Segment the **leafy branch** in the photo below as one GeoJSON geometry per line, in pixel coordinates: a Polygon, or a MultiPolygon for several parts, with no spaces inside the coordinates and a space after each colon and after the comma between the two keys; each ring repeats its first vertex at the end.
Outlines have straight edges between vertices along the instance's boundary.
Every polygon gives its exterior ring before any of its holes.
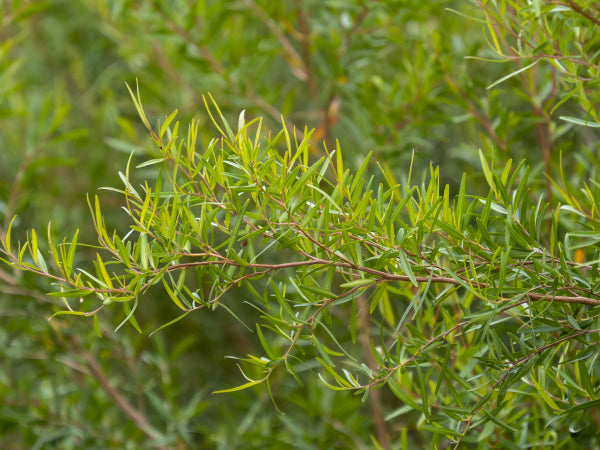
{"type": "MultiPolygon", "coordinates": [[[[50,295],[63,299],[66,314],[92,316],[98,334],[98,315],[104,307],[121,304],[125,322],[142,332],[134,314],[144,294],[158,284],[181,314],[163,326],[171,325],[194,310],[225,308],[233,314],[249,305],[261,314],[255,329],[265,355],[242,358],[240,364],[257,367],[262,375],[224,393],[270,382],[276,369],[281,366],[301,384],[304,371],[316,372],[330,388],[365,393],[386,384],[404,405],[397,414],[415,411],[422,413],[421,428],[462,442],[470,429],[480,429],[499,414],[508,414],[506,402],[518,389],[541,388],[553,393],[543,397],[557,414],[566,414],[573,401],[561,380],[574,377],[580,381],[578,406],[595,401],[597,373],[579,356],[595,350],[600,330],[599,295],[600,230],[596,210],[576,201],[556,184],[567,205],[550,205],[529,188],[529,168],[523,163],[494,169],[480,153],[482,170],[490,189],[486,196],[467,195],[467,176],[463,176],[456,195],[451,195],[449,186],[440,187],[439,168],[430,167],[428,179],[420,185],[399,185],[386,171],[369,177],[371,153],[354,174],[344,168],[340,144],[315,161],[309,152],[311,132],[305,129],[302,141],[285,126],[273,137],[263,138],[261,118],[246,123],[243,111],[235,133],[214,101],[205,99],[209,115],[219,134],[203,150],[197,146],[198,122],[192,120],[182,140],[175,112],[154,130],[148,122],[138,93],[130,92],[140,116],[162,157],[140,163],[137,167],[158,167],[156,182],[134,186],[131,158],[122,177],[123,189],[109,188],[121,195],[132,225],[125,235],[107,230],[98,196],[89,202],[98,242],[92,271],[77,263],[78,233],[56,245],[48,228],[48,252],[41,251],[35,229],[15,248],[11,243],[11,225],[1,242],[4,261],[14,268],[48,278],[53,284],[50,295]],[[381,343],[356,347],[357,328],[377,325],[381,343]],[[226,292],[238,292],[246,302],[233,303],[226,292]],[[366,308],[373,322],[357,320],[366,308]],[[542,368],[549,373],[543,381],[537,377],[542,368]],[[576,257],[577,251],[585,251],[585,263],[576,257]]],[[[596,205],[598,185],[588,188],[590,205],[596,205]]]]}

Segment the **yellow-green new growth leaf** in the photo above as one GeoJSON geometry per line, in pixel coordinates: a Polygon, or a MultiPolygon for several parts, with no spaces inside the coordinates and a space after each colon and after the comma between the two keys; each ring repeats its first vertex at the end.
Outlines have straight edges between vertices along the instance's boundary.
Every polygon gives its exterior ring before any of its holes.
{"type": "Polygon", "coordinates": [[[15,214],[11,220],[7,229],[4,244],[6,251],[6,253],[10,255],[11,253],[11,237],[12,227],[15,220],[17,216],[15,214]]]}
{"type": "Polygon", "coordinates": [[[142,120],[147,129],[152,130],[152,129],[143,109],[140,95],[139,90],[139,85],[136,78],[136,96],[133,92],[127,83],[125,83],[128,90],[133,101],[138,114],[142,120]]]}
{"type": "Polygon", "coordinates": [[[340,203],[343,203],[343,198],[344,188],[343,184],[344,176],[344,170],[342,154],[340,145],[339,140],[336,139],[336,171],[338,184],[340,203]]]}
{"type": "Polygon", "coordinates": [[[181,310],[185,311],[189,310],[181,303],[181,300],[177,297],[177,293],[172,290],[167,281],[163,278],[162,281],[163,281],[163,285],[168,294],[171,299],[181,310]]]}
{"type": "Polygon", "coordinates": [[[169,126],[179,112],[176,108],[167,118],[165,121],[161,126],[159,134],[159,139],[163,140],[162,139],[169,126]]]}
{"type": "Polygon", "coordinates": [[[239,386],[233,388],[215,391],[214,390],[213,394],[222,393],[229,393],[238,391],[243,390],[261,383],[265,380],[254,380],[239,386]]]}
{"type": "Polygon", "coordinates": [[[31,232],[30,244],[31,246],[31,254],[35,263],[38,264],[38,255],[39,253],[37,237],[35,230],[36,229],[32,229],[31,232]]]}
{"type": "Polygon", "coordinates": [[[66,258],[65,265],[65,270],[72,271],[74,259],[75,259],[75,252],[77,247],[77,243],[78,239],[79,229],[77,229],[73,236],[69,245],[69,247],[66,258]]]}
{"type": "Polygon", "coordinates": [[[49,321],[55,317],[57,316],[64,315],[72,315],[81,316],[86,314],[86,313],[79,311],[58,311],[48,318],[49,321]]]}
{"type": "Polygon", "coordinates": [[[150,204],[150,201],[152,197],[151,192],[152,194],[152,190],[149,186],[146,193],[146,197],[142,206],[139,217],[140,226],[145,229],[148,228],[149,229],[151,225],[152,217],[156,208],[157,207],[153,208],[152,214],[148,222],[147,228],[144,224],[146,215],[150,204]]]}
{"type": "Polygon", "coordinates": [[[496,189],[492,172],[485,158],[481,149],[479,149],[479,154],[480,160],[484,174],[486,180],[491,189],[496,193],[496,189]]]}
{"type": "Polygon", "coordinates": [[[113,289],[113,286],[112,281],[99,254],[97,252],[97,264],[99,275],[106,284],[110,289],[113,289]]]}

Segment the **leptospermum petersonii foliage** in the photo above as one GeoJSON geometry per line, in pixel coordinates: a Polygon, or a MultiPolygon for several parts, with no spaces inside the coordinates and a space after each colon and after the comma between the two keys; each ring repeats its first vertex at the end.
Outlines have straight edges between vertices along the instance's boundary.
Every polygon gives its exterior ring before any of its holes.
{"type": "Polygon", "coordinates": [[[2,241],[3,260],[15,268],[47,277],[52,283],[50,294],[65,305],[62,314],[91,316],[99,333],[98,318],[104,308],[123,308],[123,320],[142,332],[134,311],[144,306],[144,294],[153,286],[162,286],[164,297],[180,312],[166,327],[192,313],[202,314],[220,307],[230,310],[234,321],[239,308],[259,310],[259,321],[248,325],[260,340],[264,352],[240,359],[241,369],[258,366],[260,375],[222,393],[269,382],[279,367],[302,383],[302,377],[316,375],[333,390],[352,390],[367,397],[375,389],[388,389],[397,399],[386,420],[402,422],[404,414],[418,415],[419,428],[456,443],[476,441],[482,434],[505,433],[508,440],[535,438],[526,424],[543,418],[549,426],[567,422],[580,430],[598,403],[598,343],[600,332],[598,271],[600,232],[597,204],[598,186],[593,182],[578,200],[563,191],[566,204],[551,205],[528,189],[529,168],[524,163],[493,168],[481,152],[481,167],[490,189],[486,196],[470,196],[467,177],[463,176],[456,196],[439,183],[439,168],[432,167],[423,184],[398,184],[385,168],[376,171],[370,153],[356,172],[344,168],[341,147],[316,149],[307,130],[300,134],[284,125],[275,136],[263,137],[260,118],[246,122],[242,111],[235,132],[211,99],[205,102],[217,135],[204,149],[197,146],[198,124],[192,120],[183,139],[175,112],[153,130],[144,112],[139,94],[132,94],[135,105],[161,156],[138,165],[157,169],[156,182],[133,185],[134,169],[127,165],[119,193],[131,222],[130,230],[107,231],[98,195],[89,200],[98,240],[93,269],[83,269],[77,259],[78,234],[58,244],[48,229],[49,251],[41,251],[35,229],[24,243],[12,243],[10,229],[2,241]],[[368,346],[359,345],[367,332],[368,346]]]}

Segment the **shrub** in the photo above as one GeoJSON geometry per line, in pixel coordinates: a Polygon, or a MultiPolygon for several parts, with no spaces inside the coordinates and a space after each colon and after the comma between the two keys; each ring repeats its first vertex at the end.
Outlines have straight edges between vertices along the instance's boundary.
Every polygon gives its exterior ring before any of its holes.
{"type": "MultiPolygon", "coordinates": [[[[489,85],[493,90],[508,85],[532,110],[490,120],[504,103],[499,95],[490,96],[495,111],[482,116],[475,101],[445,70],[441,55],[431,55],[458,101],[487,133],[478,157],[485,186],[474,186],[465,174],[453,187],[440,181],[444,170],[432,164],[419,182],[414,155],[400,182],[388,164],[374,172],[371,153],[350,169],[340,143],[327,139],[323,148],[313,136],[324,131],[298,130],[284,122],[280,131],[266,132],[261,118],[247,119],[244,110],[233,127],[211,98],[203,99],[217,135],[205,145],[198,136],[202,119],[190,121],[184,134],[174,112],[152,127],[138,93],[131,92],[135,107],[155,146],[153,157],[135,165],[153,178],[138,184],[131,157],[121,177],[123,188],[106,188],[120,195],[130,223],[127,233],[109,230],[98,196],[88,199],[99,243],[93,246],[94,258],[78,260],[79,232],[59,243],[48,227],[48,250],[31,228],[24,243],[14,244],[10,225],[2,242],[4,259],[11,267],[51,280],[51,294],[66,305],[57,315],[90,316],[98,336],[104,334],[99,316],[116,307],[123,310],[116,330],[126,324],[143,333],[136,317],[164,295],[180,312],[157,329],[159,335],[198,309],[223,310],[254,332],[263,350],[237,359],[246,381],[235,387],[222,386],[221,393],[265,386],[278,406],[273,392],[286,375],[311,388],[316,376],[333,391],[353,391],[369,404],[378,445],[388,448],[390,435],[407,447],[409,429],[415,443],[427,436],[432,445],[526,446],[531,445],[591,446],[597,435],[598,375],[598,222],[595,141],[582,126],[596,127],[596,18],[592,4],[530,2],[526,5],[480,2],[494,53],[518,66],[489,85]],[[564,163],[555,150],[569,132],[588,152],[593,164],[564,163]],[[573,108],[556,123],[552,114],[574,97],[587,116],[581,119],[573,108]],[[529,165],[524,156],[532,141],[540,147],[541,164],[529,165]],[[586,172],[590,179],[580,191],[572,187],[586,172]],[[565,166],[579,177],[566,177],[565,166]],[[536,130],[536,140],[522,130],[536,130]],[[541,167],[549,174],[546,181],[540,175],[541,167]],[[514,165],[509,152],[521,161],[514,165]]],[[[160,443],[162,435],[132,408],[123,408],[148,437],[160,443]]]]}

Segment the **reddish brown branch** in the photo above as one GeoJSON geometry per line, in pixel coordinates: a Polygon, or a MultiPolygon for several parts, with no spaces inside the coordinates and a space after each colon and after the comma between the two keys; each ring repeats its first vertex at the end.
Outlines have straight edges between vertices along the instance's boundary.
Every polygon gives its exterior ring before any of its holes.
{"type": "MultiPolygon", "coordinates": [[[[594,17],[582,8],[576,3],[572,0],[567,0],[567,2],[566,6],[568,6],[579,14],[585,17],[597,25],[600,25],[600,19],[594,17]]],[[[562,3],[560,3],[564,5],[566,4],[562,3]]]]}
{"type": "MultiPolygon", "coordinates": [[[[373,283],[394,281],[411,282],[412,278],[407,275],[402,275],[381,271],[367,267],[358,265],[348,262],[339,262],[327,260],[319,258],[313,258],[308,260],[277,264],[257,263],[249,264],[243,266],[252,269],[265,269],[269,271],[306,266],[317,265],[324,265],[355,270],[359,272],[368,273],[379,278],[373,279],[373,283]]],[[[533,292],[528,292],[523,295],[531,300],[544,301],[551,301],[561,303],[572,303],[585,304],[593,306],[600,305],[600,300],[594,298],[582,296],[570,296],[554,295],[551,293],[546,293],[542,294],[533,292]]],[[[414,279],[419,283],[427,283],[427,282],[465,286],[469,285],[480,290],[484,290],[490,288],[487,284],[463,278],[459,279],[440,275],[424,276],[416,276],[415,274],[414,279]]],[[[234,260],[224,259],[220,261],[199,261],[187,263],[182,263],[169,266],[166,270],[169,272],[192,267],[207,265],[231,265],[241,267],[241,264],[235,262],[234,260]]],[[[260,276],[266,273],[261,271],[260,276]]]]}

